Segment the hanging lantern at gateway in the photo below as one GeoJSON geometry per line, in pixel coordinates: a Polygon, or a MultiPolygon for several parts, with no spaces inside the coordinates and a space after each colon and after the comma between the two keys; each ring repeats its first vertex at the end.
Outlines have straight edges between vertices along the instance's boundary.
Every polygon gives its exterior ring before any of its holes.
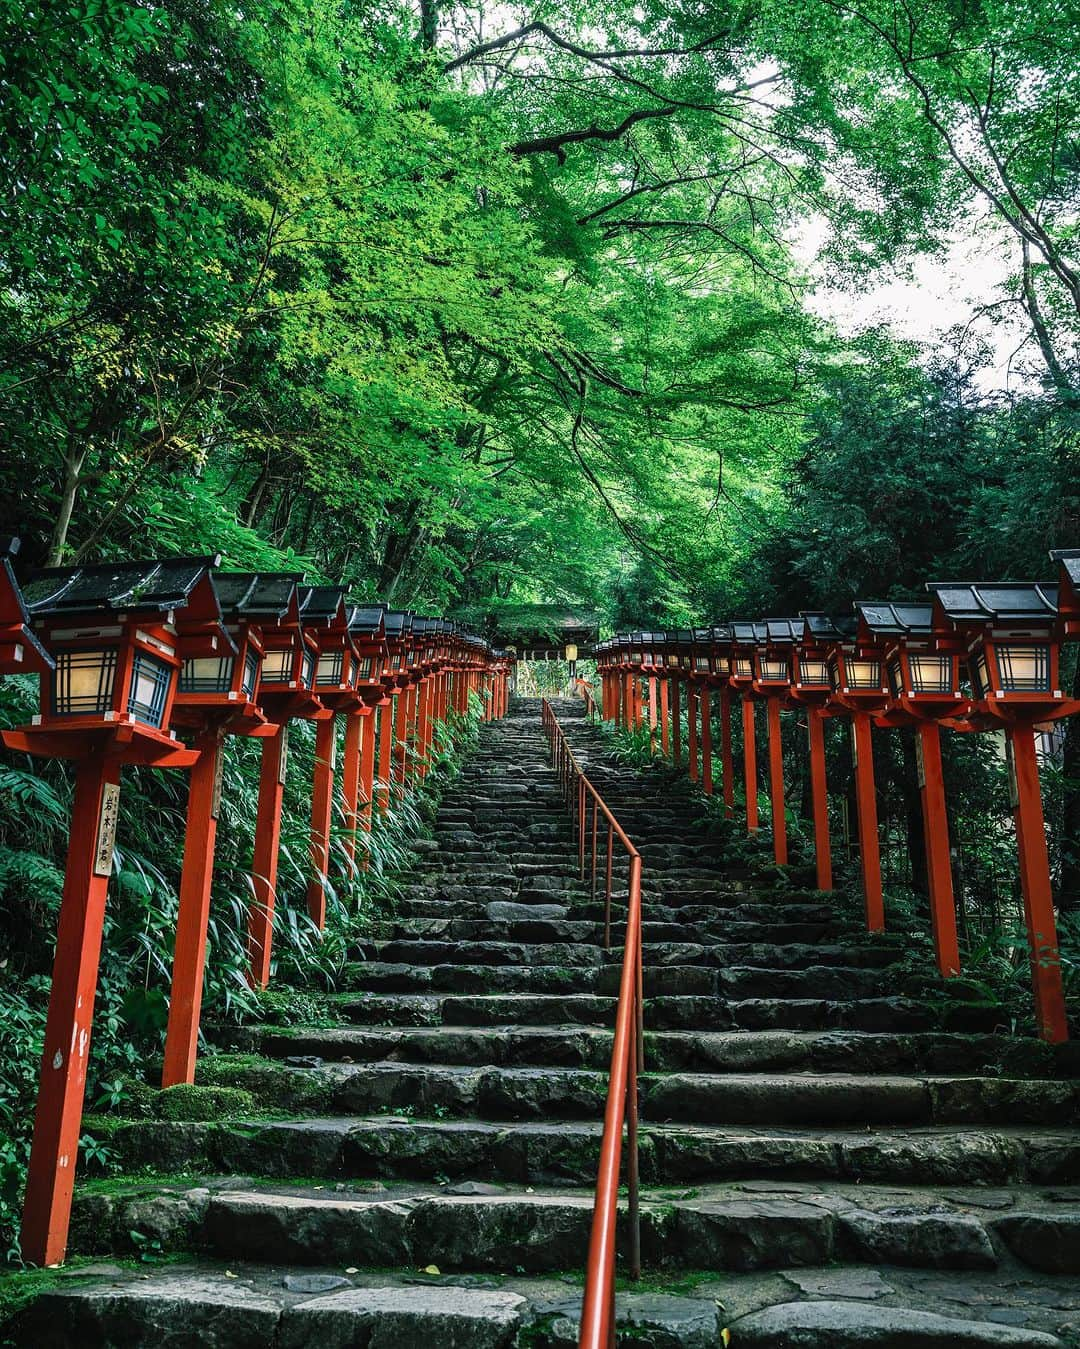
{"type": "Polygon", "coordinates": [[[944,978],[959,974],[960,964],[940,739],[940,722],[954,723],[967,707],[959,684],[959,660],[952,637],[942,643],[932,629],[932,605],[855,601],[858,620],[857,638],[864,652],[875,648],[884,664],[891,697],[887,707],[874,717],[878,726],[909,727],[914,730],[932,929],[938,968],[944,978]]]}
{"type": "Polygon", "coordinates": [[[952,636],[959,654],[966,657],[973,695],[966,719],[975,728],[1004,730],[1037,1021],[1043,1039],[1058,1043],[1068,1037],[1034,727],[1080,711],[1080,701],[1066,699],[1059,685],[1060,641],[1064,626],[1057,611],[1058,587],[1053,582],[973,583],[932,582],[927,585],[933,597],[933,627],[944,649],[952,636]]]}
{"type": "Polygon", "coordinates": [[[209,574],[215,557],[54,569],[36,574],[23,590],[23,610],[33,623],[33,651],[43,647],[56,670],[42,663],[40,712],[31,725],[3,732],[4,743],[12,750],[78,760],[73,808],[21,1235],[23,1257],[40,1265],[59,1263],[65,1254],[80,1130],[108,880],[111,871],[122,767],[128,763],[187,769],[198,760],[198,752],[183,746],[167,727],[176,691],[186,621],[205,638],[204,652],[227,651],[231,643],[222,627],[212,628],[219,606],[209,574]]]}

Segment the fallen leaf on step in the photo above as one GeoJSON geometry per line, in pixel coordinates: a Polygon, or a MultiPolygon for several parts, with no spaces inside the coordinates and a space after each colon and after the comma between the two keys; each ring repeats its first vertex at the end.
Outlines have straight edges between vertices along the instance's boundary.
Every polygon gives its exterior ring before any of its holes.
{"type": "Polygon", "coordinates": [[[438,1266],[432,1264],[423,1268],[422,1272],[431,1275],[439,1275],[441,1272],[438,1266]]]}

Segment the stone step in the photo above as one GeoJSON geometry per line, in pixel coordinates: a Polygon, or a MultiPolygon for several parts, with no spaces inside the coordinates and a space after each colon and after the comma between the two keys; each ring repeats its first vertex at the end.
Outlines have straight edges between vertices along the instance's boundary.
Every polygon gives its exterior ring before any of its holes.
{"type": "MultiPolygon", "coordinates": [[[[645,1011],[646,1025],[657,1030],[841,1030],[913,1032],[935,1030],[992,1033],[1008,1025],[1008,1014],[994,1006],[946,1005],[936,1009],[916,999],[892,997],[851,1001],[816,999],[800,1000],[759,999],[725,1000],[717,997],[675,994],[648,998],[645,1011]]],[[[335,994],[330,1001],[345,1018],[355,1024],[416,1025],[458,1024],[475,1025],[548,1025],[567,1022],[610,1027],[614,1022],[615,999],[611,995],[542,992],[460,995],[437,992],[375,992],[335,994]]]]}
{"type": "MultiPolygon", "coordinates": [[[[164,1250],[201,1250],[228,1261],[378,1267],[436,1265],[440,1271],[532,1274],[579,1268],[585,1263],[593,1201],[588,1191],[514,1190],[464,1185],[458,1194],[404,1186],[382,1191],[263,1187],[244,1189],[230,1185],[159,1191],[154,1197],[120,1191],[87,1195],[79,1200],[73,1231],[89,1252],[136,1253],[152,1239],[164,1250]]],[[[656,1270],[707,1269],[745,1272],[827,1265],[834,1261],[931,1269],[991,1270],[1009,1256],[1047,1273],[1080,1273],[1080,1248],[1063,1253],[1060,1241],[1080,1228],[1080,1207],[1049,1203],[1025,1189],[1000,1193],[1005,1213],[965,1203],[963,1191],[945,1198],[935,1191],[882,1192],[871,1187],[820,1184],[769,1189],[711,1185],[681,1197],[642,1193],[641,1236],[643,1265],[656,1270]]],[[[620,1247],[626,1249],[626,1212],[620,1211],[620,1247]]]]}
{"type": "MultiPolygon", "coordinates": [[[[1074,1125],[1080,1113],[1080,1081],[969,1076],[826,1073],[812,1070],[804,1072],[648,1072],[641,1080],[641,1110],[650,1119],[724,1124],[807,1125],[1040,1124],[1046,1126],[1074,1125]]],[[[360,1114],[407,1108],[423,1115],[474,1116],[487,1119],[596,1118],[602,1115],[607,1093],[607,1071],[582,1068],[456,1065],[388,1061],[358,1064],[343,1061],[296,1068],[275,1061],[221,1056],[203,1062],[202,1081],[239,1086],[251,1091],[265,1108],[283,1113],[299,1108],[311,1113],[360,1114]]]]}
{"type": "MultiPolygon", "coordinates": [[[[390,1114],[373,1116],[315,1117],[299,1120],[254,1120],[243,1123],[137,1121],[120,1126],[108,1141],[124,1169],[134,1173],[149,1165],[185,1174],[223,1174],[280,1177],[403,1179],[594,1185],[600,1145],[601,1121],[518,1122],[420,1118],[390,1114]]],[[[642,1118],[640,1160],[643,1182],[660,1185],[682,1185],[723,1180],[784,1184],[811,1180],[883,1185],[994,1186],[998,1185],[1080,1186],[1080,1135],[1032,1126],[879,1128],[850,1130],[793,1126],[784,1130],[652,1121],[642,1118]]],[[[989,1212],[1002,1207],[991,1195],[989,1212]]]]}
{"type": "MultiPolygon", "coordinates": [[[[645,1060],[650,1071],[749,1071],[897,1073],[999,1073],[1011,1078],[1080,1077],[1080,1054],[1075,1044],[1054,1045],[1007,1036],[950,1034],[943,1032],[903,1034],[844,1031],[802,1032],[774,1031],[645,1031],[645,1060]]],[[[239,1046],[272,1057],[316,1056],[330,1061],[345,1059],[358,1063],[387,1060],[496,1066],[553,1065],[607,1069],[613,1040],[610,1029],[571,1024],[524,1027],[440,1026],[422,1028],[395,1027],[306,1029],[245,1028],[232,1037],[239,1046]]]]}

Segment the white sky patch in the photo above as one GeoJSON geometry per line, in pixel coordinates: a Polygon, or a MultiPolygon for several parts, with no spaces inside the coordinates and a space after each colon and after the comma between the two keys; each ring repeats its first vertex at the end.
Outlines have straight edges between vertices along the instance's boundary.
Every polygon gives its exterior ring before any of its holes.
{"type": "Polygon", "coordinates": [[[841,334],[848,337],[871,325],[883,325],[901,339],[918,343],[927,357],[950,345],[957,329],[967,329],[973,338],[985,340],[992,354],[991,363],[979,373],[976,383],[986,392],[1008,389],[1015,392],[1031,382],[1027,372],[1040,361],[1030,341],[1031,330],[1025,314],[1018,306],[999,304],[1006,296],[1006,282],[1017,266],[1014,242],[973,213],[963,231],[955,231],[942,255],[916,257],[908,267],[885,270],[876,284],[857,283],[844,288],[831,283],[818,256],[829,230],[823,219],[807,220],[792,244],[797,257],[806,263],[813,285],[807,304],[814,313],[834,324],[841,334]]]}

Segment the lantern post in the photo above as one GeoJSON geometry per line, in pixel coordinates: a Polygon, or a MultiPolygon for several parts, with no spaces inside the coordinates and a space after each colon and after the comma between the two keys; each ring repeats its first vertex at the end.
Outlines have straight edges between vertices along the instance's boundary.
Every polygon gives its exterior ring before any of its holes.
{"type": "Polygon", "coordinates": [[[653,659],[657,674],[657,681],[659,689],[659,713],[661,754],[665,759],[671,756],[671,680],[668,665],[670,655],[667,643],[667,633],[652,633],[653,645],[653,659]]]}
{"type": "Polygon", "coordinates": [[[775,862],[779,866],[787,865],[788,853],[782,744],[781,705],[790,696],[793,648],[802,624],[792,619],[769,619],[755,627],[764,630],[762,639],[758,640],[753,654],[754,672],[753,691],[766,702],[768,734],[770,810],[775,862]]]}
{"type": "MultiPolygon", "coordinates": [[[[388,700],[381,678],[386,658],[384,607],[375,605],[353,605],[347,611],[348,631],[354,655],[356,701],[349,708],[346,720],[342,773],[342,789],[345,826],[344,848],[350,863],[355,863],[357,833],[360,828],[369,833],[372,826],[377,712],[388,700]]],[[[366,853],[361,865],[367,863],[366,853]]]]}
{"type": "MultiPolygon", "coordinates": [[[[21,1232],[22,1255],[34,1264],[51,1265],[64,1260],[80,1131],[108,881],[111,870],[122,766],[136,764],[182,768],[196,764],[199,751],[184,747],[168,727],[181,661],[178,640],[187,608],[200,620],[217,607],[209,572],[216,558],[196,558],[50,570],[38,573],[25,588],[22,601],[34,624],[35,643],[23,643],[23,656],[42,666],[40,713],[29,726],[2,732],[8,749],[77,761],[75,792],[21,1232]],[[38,656],[38,642],[56,663],[51,672],[38,656]]],[[[218,638],[226,648],[229,640],[222,629],[218,638]]]]}
{"type": "Polygon", "coordinates": [[[754,670],[753,659],[758,641],[764,639],[763,625],[739,621],[731,624],[730,686],[739,693],[741,700],[745,793],[746,791],[746,820],[748,833],[757,833],[759,826],[757,790],[756,730],[753,691],[754,670]]]}
{"type": "Polygon", "coordinates": [[[199,1032],[225,736],[230,735],[265,737],[278,731],[265,717],[257,704],[263,648],[259,618],[263,612],[259,576],[226,574],[214,577],[218,606],[229,637],[229,649],[213,644],[217,618],[208,614],[198,626],[188,623],[180,642],[182,662],[170,724],[190,732],[199,755],[191,774],[162,1077],[162,1087],[193,1082],[199,1032]]]}
{"type": "Polygon", "coordinates": [[[299,576],[294,574],[259,575],[260,603],[276,607],[276,618],[268,618],[260,625],[264,647],[258,696],[259,707],[278,731],[262,741],[252,874],[253,898],[249,913],[248,936],[249,980],[255,989],[265,988],[269,982],[278,873],[282,808],[287,760],[289,723],[295,718],[316,719],[325,709],[314,691],[319,646],[311,632],[305,632],[300,611],[299,576]]]}
{"type": "Polygon", "coordinates": [[[833,890],[824,735],[824,720],[831,714],[828,707],[831,691],[828,667],[827,634],[833,630],[829,620],[823,633],[818,615],[804,615],[792,653],[792,680],[789,697],[794,704],[805,707],[807,718],[810,780],[815,849],[815,884],[818,891],[829,892],[833,890]]]}
{"type": "Polygon", "coordinates": [[[1059,655],[1063,626],[1057,610],[1058,588],[1054,583],[931,583],[927,584],[933,598],[933,630],[945,639],[955,632],[966,656],[972,688],[972,701],[966,719],[973,728],[1004,730],[1037,1024],[1042,1038],[1051,1043],[1063,1042],[1068,1036],[1035,738],[1036,725],[1080,712],[1080,701],[1065,698],[1059,684],[1059,655]]]}
{"type": "Polygon", "coordinates": [[[885,923],[871,726],[874,716],[887,708],[889,700],[880,651],[874,643],[859,643],[854,616],[830,619],[825,615],[803,615],[816,635],[827,638],[829,649],[830,705],[849,714],[851,721],[852,752],[854,760],[860,861],[867,931],[883,931],[885,923]]]}
{"type": "Polygon", "coordinates": [[[399,703],[407,680],[405,624],[409,616],[405,612],[390,610],[384,615],[384,631],[386,643],[386,657],[381,680],[386,697],[381,704],[378,744],[378,758],[376,798],[381,813],[388,809],[393,785],[395,728],[399,703]]]}
{"type": "MultiPolygon", "coordinates": [[[[689,688],[689,679],[693,664],[693,635],[691,630],[678,630],[668,634],[669,647],[668,666],[672,685],[673,763],[680,765],[682,757],[682,721],[681,694],[684,683],[689,688]]],[[[687,708],[689,729],[689,701],[687,708]]]]}
{"type": "Polygon", "coordinates": [[[940,722],[964,715],[968,706],[960,690],[959,663],[955,638],[938,639],[932,629],[932,605],[857,601],[858,639],[867,651],[877,646],[884,661],[890,696],[888,707],[874,719],[881,726],[912,727],[915,733],[917,773],[922,817],[932,931],[937,965],[942,977],[956,976],[960,968],[948,822],[941,757],[940,722]]]}

